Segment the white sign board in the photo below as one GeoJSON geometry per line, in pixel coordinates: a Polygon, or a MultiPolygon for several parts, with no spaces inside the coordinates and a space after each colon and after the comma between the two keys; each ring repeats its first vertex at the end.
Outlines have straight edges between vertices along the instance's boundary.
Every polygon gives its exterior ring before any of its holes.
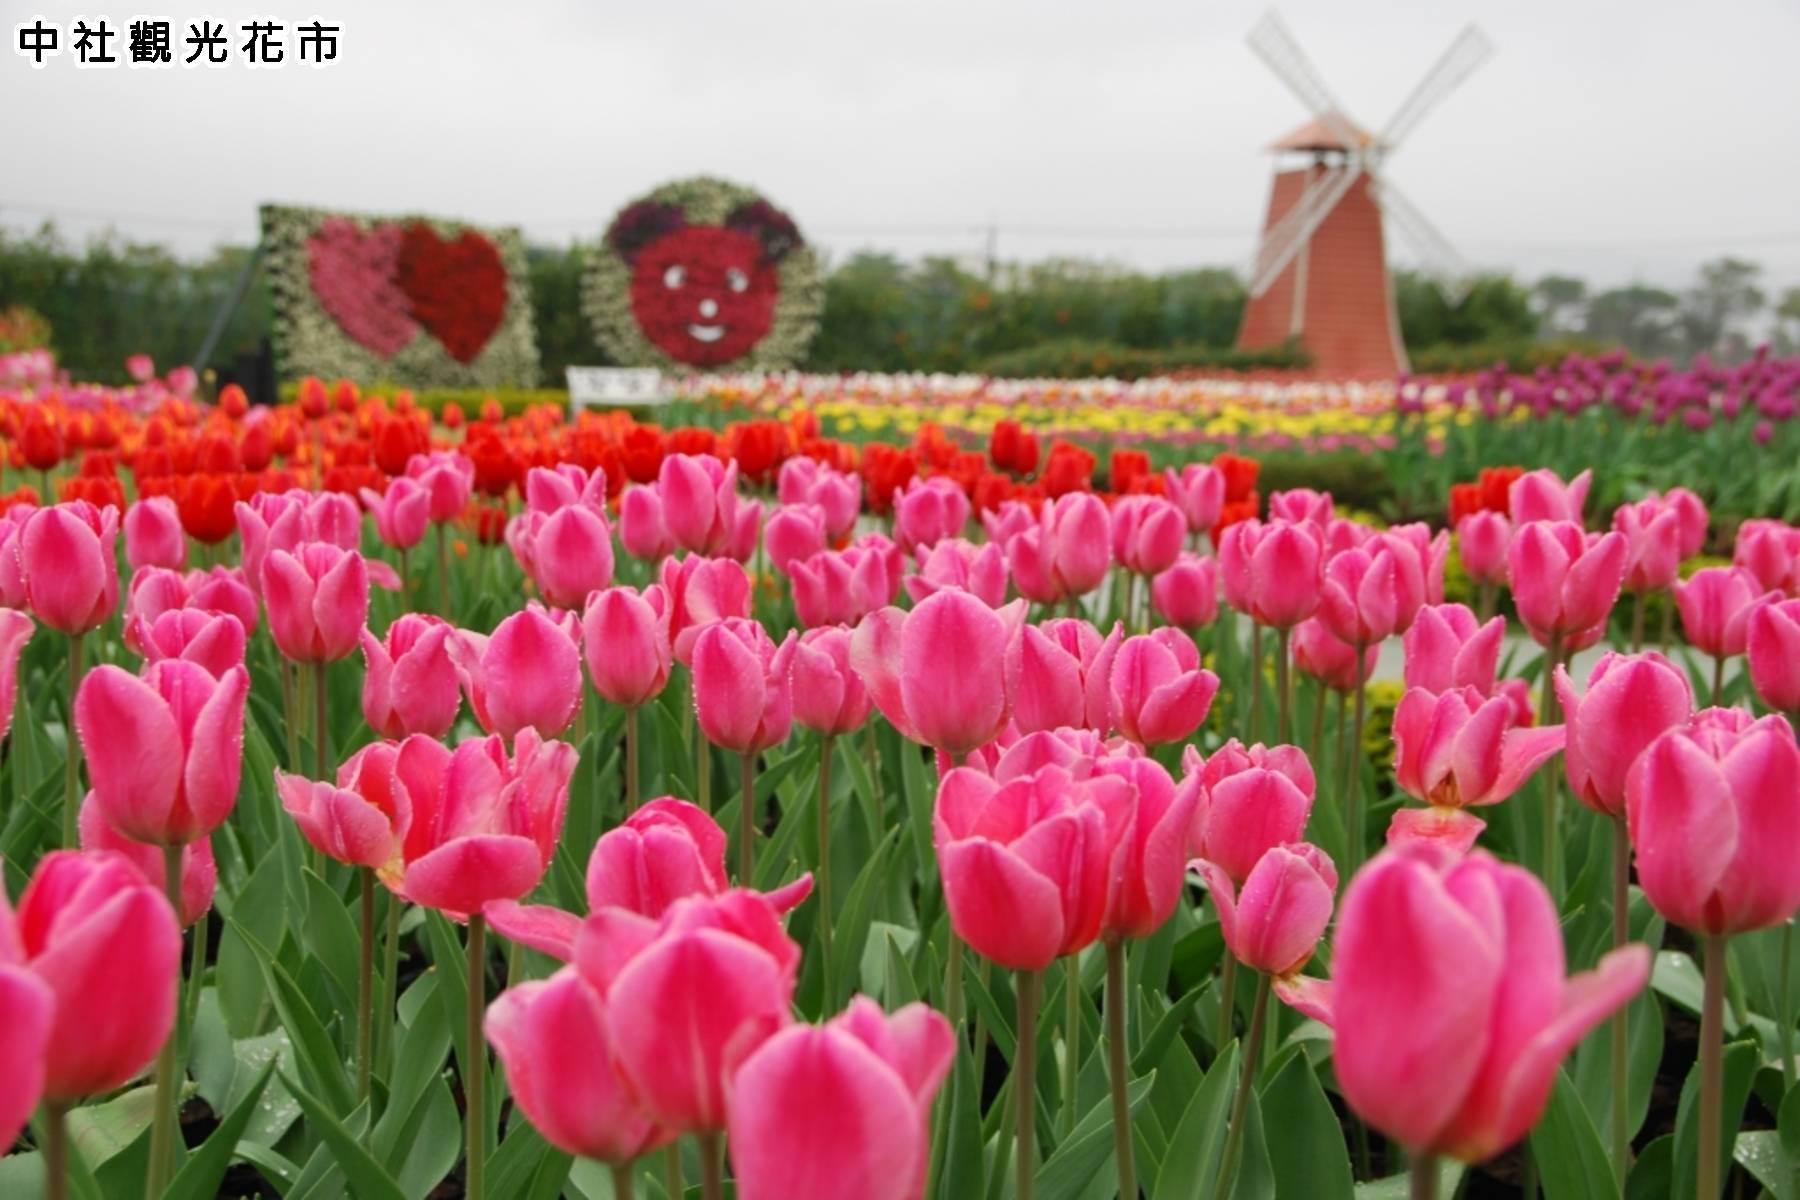
{"type": "Polygon", "coordinates": [[[664,391],[662,372],[653,368],[571,367],[566,368],[566,379],[572,407],[576,409],[593,406],[648,406],[666,403],[668,398],[664,391]]]}

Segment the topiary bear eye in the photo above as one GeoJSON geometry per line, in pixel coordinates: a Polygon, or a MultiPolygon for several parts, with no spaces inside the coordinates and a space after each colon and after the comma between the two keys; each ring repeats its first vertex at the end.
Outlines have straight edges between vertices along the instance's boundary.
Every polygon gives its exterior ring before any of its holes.
{"type": "Polygon", "coordinates": [[[727,284],[730,290],[735,293],[742,293],[747,290],[749,283],[747,275],[740,268],[732,267],[727,270],[726,275],[727,284]]]}
{"type": "Polygon", "coordinates": [[[665,270],[663,278],[666,287],[672,291],[681,288],[685,281],[685,268],[677,264],[670,266],[665,270]]]}

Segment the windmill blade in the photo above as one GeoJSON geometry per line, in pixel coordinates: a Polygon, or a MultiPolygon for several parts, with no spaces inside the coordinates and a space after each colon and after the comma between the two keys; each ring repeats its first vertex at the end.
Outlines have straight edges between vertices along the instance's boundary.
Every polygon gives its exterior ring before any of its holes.
{"type": "Polygon", "coordinates": [[[1379,135],[1378,142],[1384,153],[1397,146],[1424,117],[1450,94],[1494,53],[1494,45],[1476,25],[1470,24],[1464,28],[1398,108],[1379,135]]]}
{"type": "Polygon", "coordinates": [[[1363,138],[1349,123],[1341,108],[1318,72],[1299,46],[1277,12],[1271,9],[1255,25],[1248,37],[1249,46],[1290,88],[1306,108],[1349,148],[1359,147],[1363,138]]]}
{"type": "Polygon", "coordinates": [[[1421,273],[1431,280],[1451,307],[1459,305],[1472,286],[1474,271],[1439,231],[1409,199],[1390,183],[1371,173],[1371,185],[1386,220],[1399,229],[1419,256],[1421,273]]]}
{"type": "Polygon", "coordinates": [[[1249,283],[1250,296],[1259,296],[1268,290],[1364,171],[1362,156],[1352,154],[1343,165],[1329,168],[1314,181],[1277,224],[1268,231],[1259,247],[1249,283]]]}

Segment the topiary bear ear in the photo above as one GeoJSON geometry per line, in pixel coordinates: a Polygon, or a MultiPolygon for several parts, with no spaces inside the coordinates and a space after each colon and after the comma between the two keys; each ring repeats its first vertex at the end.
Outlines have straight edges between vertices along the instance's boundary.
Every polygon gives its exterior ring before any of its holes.
{"type": "Polygon", "coordinates": [[[617,216],[605,235],[605,242],[630,266],[645,248],[665,235],[678,231],[687,225],[685,214],[675,205],[647,201],[631,205],[617,216]]]}
{"type": "Polygon", "coordinates": [[[762,245],[764,260],[775,264],[804,243],[796,224],[783,212],[765,200],[758,200],[746,204],[733,211],[724,222],[725,228],[744,233],[757,240],[762,245]]]}

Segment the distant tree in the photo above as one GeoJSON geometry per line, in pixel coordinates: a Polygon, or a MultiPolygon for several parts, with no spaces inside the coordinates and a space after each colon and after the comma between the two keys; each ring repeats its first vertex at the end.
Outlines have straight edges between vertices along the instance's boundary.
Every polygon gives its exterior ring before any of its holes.
{"type": "Polygon", "coordinates": [[[1775,308],[1776,322],[1776,340],[1782,350],[1790,353],[1800,346],[1800,287],[1789,287],[1782,295],[1775,308]]]}
{"type": "Polygon", "coordinates": [[[1430,279],[1412,271],[1397,271],[1394,278],[1396,304],[1404,338],[1408,346],[1499,344],[1528,341],[1535,337],[1541,323],[1532,303],[1531,293],[1505,274],[1482,274],[1454,308],[1430,279]]]}
{"type": "Polygon", "coordinates": [[[607,365],[608,360],[595,342],[591,324],[581,310],[580,287],[584,263],[584,249],[573,243],[565,247],[527,246],[527,262],[541,365],[540,376],[546,386],[562,387],[567,366],[607,365]]]}
{"type": "Polygon", "coordinates": [[[1680,352],[1681,332],[1679,326],[1680,300],[1673,292],[1645,285],[1635,284],[1598,293],[1589,302],[1582,331],[1586,336],[1602,341],[1619,343],[1636,356],[1652,358],[1666,357],[1680,352]]]}
{"type": "Polygon", "coordinates": [[[1739,357],[1748,350],[1748,339],[1742,328],[1743,319],[1753,316],[1764,307],[1767,298],[1755,283],[1762,270],[1758,264],[1729,256],[1701,265],[1698,282],[1682,295],[1680,322],[1686,349],[1691,355],[1704,352],[1728,358],[1739,357]]]}
{"type": "Polygon", "coordinates": [[[1571,332],[1580,326],[1584,305],[1588,297],[1587,284],[1580,278],[1564,275],[1552,274],[1539,279],[1533,287],[1533,298],[1547,332],[1571,332]]]}

